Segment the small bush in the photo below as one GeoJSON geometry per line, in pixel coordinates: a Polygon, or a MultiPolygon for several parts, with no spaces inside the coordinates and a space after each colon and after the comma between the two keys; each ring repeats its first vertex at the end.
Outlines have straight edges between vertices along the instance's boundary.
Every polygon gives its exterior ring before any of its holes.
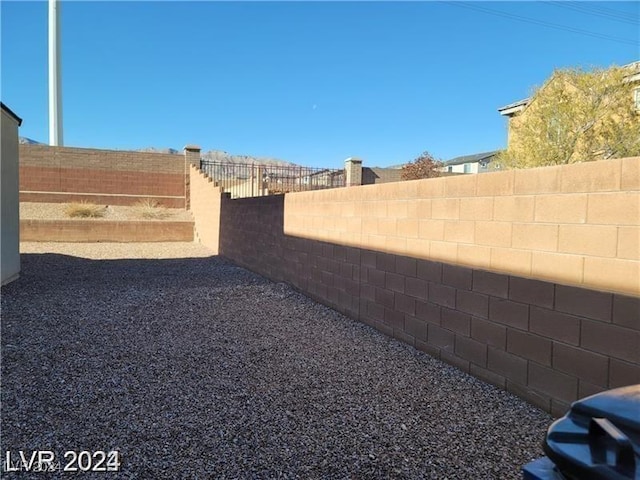
{"type": "Polygon", "coordinates": [[[65,210],[66,215],[73,218],[96,218],[103,217],[105,213],[105,207],[83,201],[81,202],[75,202],[68,205],[65,210]]]}
{"type": "Polygon", "coordinates": [[[151,219],[162,219],[167,217],[171,215],[169,211],[157,201],[152,199],[144,199],[137,202],[135,206],[139,215],[144,218],[151,219]]]}

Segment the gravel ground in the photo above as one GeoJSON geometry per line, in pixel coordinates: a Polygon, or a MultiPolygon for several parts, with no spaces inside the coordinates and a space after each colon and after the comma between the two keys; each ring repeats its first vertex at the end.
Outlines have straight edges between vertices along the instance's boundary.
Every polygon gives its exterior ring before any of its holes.
{"type": "MultiPolygon", "coordinates": [[[[61,461],[66,450],[119,451],[123,462],[118,473],[81,473],[76,478],[206,479],[215,478],[385,479],[390,478],[463,479],[520,479],[520,466],[542,455],[540,443],[552,417],[520,400],[306,298],[283,284],[276,284],[214,256],[196,244],[147,244],[144,251],[112,244],[24,244],[20,279],[2,288],[2,434],[0,451],[53,450],[61,461]]],[[[5,478],[30,478],[26,475],[7,473],[5,478]]],[[[40,472],[31,478],[51,478],[40,472]]]]}
{"type": "Polygon", "coordinates": [[[92,218],[72,218],[67,215],[65,211],[69,204],[63,203],[50,203],[20,202],[20,218],[32,220],[80,220],[103,221],[107,220],[111,221],[120,220],[153,221],[163,220],[172,221],[192,221],[193,219],[189,211],[182,209],[165,209],[157,210],[165,214],[160,218],[146,218],[142,216],[140,207],[130,206],[104,205],[103,216],[92,218]]]}

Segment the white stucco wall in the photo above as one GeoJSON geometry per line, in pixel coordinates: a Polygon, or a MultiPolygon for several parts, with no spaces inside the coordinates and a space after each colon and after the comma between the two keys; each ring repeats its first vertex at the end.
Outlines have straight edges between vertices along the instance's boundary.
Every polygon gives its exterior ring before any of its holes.
{"type": "Polygon", "coordinates": [[[19,238],[19,183],[18,140],[18,120],[1,108],[1,131],[0,166],[1,170],[0,201],[1,218],[0,235],[0,278],[3,285],[17,278],[20,271],[19,238]]]}
{"type": "Polygon", "coordinates": [[[466,164],[460,164],[451,166],[451,170],[448,170],[448,167],[444,167],[443,171],[450,171],[454,173],[479,173],[479,162],[470,162],[466,164]],[[469,171],[465,172],[465,165],[468,165],[468,170],[469,171]]]}

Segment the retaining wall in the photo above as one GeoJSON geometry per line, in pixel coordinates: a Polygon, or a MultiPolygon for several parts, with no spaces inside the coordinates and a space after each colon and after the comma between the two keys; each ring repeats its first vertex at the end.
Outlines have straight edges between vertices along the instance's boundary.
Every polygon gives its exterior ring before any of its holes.
{"type": "Polygon", "coordinates": [[[130,205],[147,198],[156,200],[167,208],[185,208],[185,174],[186,176],[185,156],[157,153],[106,150],[22,144],[20,148],[20,201],[39,202],[59,202],[86,201],[99,204],[130,205]]]}
{"type": "Polygon", "coordinates": [[[95,220],[20,220],[20,235],[21,241],[45,242],[181,242],[191,242],[194,238],[194,222],[158,221],[117,221],[95,220]]]}
{"type": "Polygon", "coordinates": [[[592,393],[640,381],[640,253],[640,157],[574,165],[289,194],[281,196],[231,200],[223,196],[220,211],[220,253],[239,264],[278,281],[286,281],[320,301],[466,371],[506,389],[555,414],[564,413],[571,401],[592,393]]]}

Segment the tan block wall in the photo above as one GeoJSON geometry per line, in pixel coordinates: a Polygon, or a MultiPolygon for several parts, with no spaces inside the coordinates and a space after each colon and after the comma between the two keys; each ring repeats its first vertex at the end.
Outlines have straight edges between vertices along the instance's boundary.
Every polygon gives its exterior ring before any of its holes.
{"type": "Polygon", "coordinates": [[[142,199],[151,198],[170,208],[185,208],[185,157],[180,155],[140,152],[104,150],[38,145],[20,145],[20,201],[49,202],[66,202],[84,200],[92,202],[119,205],[131,205],[142,199]]]}
{"type": "Polygon", "coordinates": [[[106,150],[70,147],[57,147],[45,145],[38,145],[20,144],[20,166],[71,168],[89,168],[106,170],[184,174],[184,156],[179,154],[171,154],[117,150],[106,150]]]}
{"type": "Polygon", "coordinates": [[[560,166],[338,189],[287,194],[285,201],[284,231],[289,235],[400,255],[487,269],[492,271],[624,294],[640,295],[640,157],[560,166]]]}
{"type": "MultiPolygon", "coordinates": [[[[554,414],[563,414],[573,400],[607,389],[640,382],[639,212],[638,205],[640,157],[582,165],[357,187],[234,200],[222,197],[218,205],[212,197],[202,204],[219,206],[219,253],[234,262],[277,281],[285,281],[326,305],[517,395],[554,414]],[[611,176],[602,173],[612,168],[611,176]]],[[[191,183],[200,182],[211,195],[221,195],[194,168],[191,183]]]]}
{"type": "MultiPolygon", "coordinates": [[[[221,204],[220,254],[238,264],[275,280],[288,282],[311,297],[386,334],[513,393],[554,414],[563,415],[573,400],[608,389],[640,382],[640,298],[581,287],[567,286],[561,283],[578,283],[593,273],[593,283],[607,283],[607,289],[615,289],[629,277],[628,263],[613,258],[504,247],[498,238],[484,245],[446,241],[448,220],[431,218],[432,199],[405,200],[392,197],[386,187],[378,200],[366,189],[352,201],[346,200],[359,189],[346,189],[330,192],[343,201],[325,203],[321,208],[328,215],[292,215],[298,209],[313,211],[325,195],[305,195],[313,199],[293,207],[289,200],[301,196],[296,194],[234,200],[223,198],[221,204]],[[284,226],[295,217],[307,236],[286,234],[284,226]],[[367,249],[344,244],[364,238],[374,246],[367,249]],[[389,252],[399,244],[407,248],[406,256],[389,252]],[[421,226],[440,240],[420,238],[421,226]],[[394,227],[400,241],[386,244],[394,227]],[[329,242],[317,239],[321,236],[336,236],[340,239],[329,242]],[[425,248],[431,256],[453,260],[439,261],[424,257],[425,248]],[[597,261],[607,262],[609,273],[597,261]],[[515,274],[495,273],[509,269],[515,274]],[[390,211],[397,215],[385,218],[390,211]]],[[[609,225],[559,224],[532,224],[557,231],[554,242],[563,242],[561,227],[604,228],[605,238],[610,234],[609,225]]],[[[625,227],[618,242],[632,249],[635,227],[625,227]]],[[[501,225],[506,229],[497,235],[508,236],[512,223],[476,220],[486,226],[501,225]]],[[[592,243],[582,243],[579,248],[590,249],[592,243]]],[[[456,201],[441,203],[450,207],[456,201]]]]}
{"type": "Polygon", "coordinates": [[[214,187],[212,180],[202,173],[197,167],[190,165],[189,170],[189,186],[190,192],[189,207],[193,215],[195,222],[195,232],[196,240],[211,249],[217,254],[219,249],[220,225],[220,214],[222,195],[221,187],[214,187]]]}
{"type": "Polygon", "coordinates": [[[188,242],[193,241],[193,222],[153,221],[136,222],[130,221],[76,220],[30,220],[20,220],[20,233],[21,241],[42,242],[177,242],[188,242]]]}

